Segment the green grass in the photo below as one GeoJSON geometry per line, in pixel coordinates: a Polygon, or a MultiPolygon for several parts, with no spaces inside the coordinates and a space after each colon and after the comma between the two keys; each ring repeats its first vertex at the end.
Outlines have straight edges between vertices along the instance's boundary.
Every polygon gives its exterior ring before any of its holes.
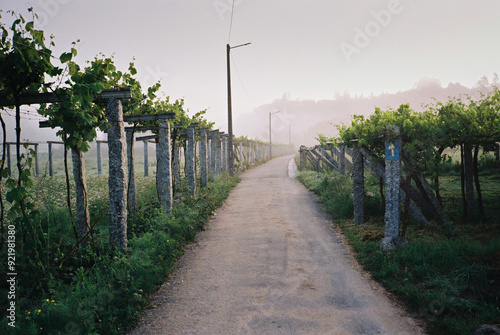
{"type": "MultiPolygon", "coordinates": [[[[366,192],[373,196],[367,196],[367,210],[370,214],[369,219],[361,225],[354,224],[352,220],[352,183],[350,178],[331,172],[323,174],[309,171],[299,173],[299,178],[307,188],[319,195],[326,211],[332,215],[336,225],[340,226],[364,267],[373,277],[404,302],[409,312],[426,321],[429,334],[470,334],[482,324],[489,323],[500,323],[500,230],[499,219],[500,181],[497,174],[482,177],[482,182],[488,222],[481,224],[467,224],[457,223],[456,227],[459,237],[455,239],[448,238],[439,224],[431,222],[429,227],[423,228],[410,223],[407,235],[412,242],[405,248],[386,253],[380,251],[380,242],[384,234],[383,212],[377,188],[378,184],[369,176],[365,182],[366,192]]],[[[452,217],[461,211],[455,198],[460,199],[460,185],[454,176],[443,178],[443,193],[446,209],[452,217]]]]}
{"type": "MultiPolygon", "coordinates": [[[[109,234],[107,227],[107,178],[92,174],[88,179],[91,219],[91,223],[95,225],[93,235],[93,245],[81,250],[72,251],[75,241],[71,220],[66,206],[64,176],[36,179],[34,197],[40,211],[31,215],[28,222],[19,227],[17,236],[20,249],[17,260],[18,306],[15,334],[120,334],[136,324],[143,309],[147,306],[149,298],[172,270],[175,262],[182,253],[186,244],[191,242],[216,208],[220,206],[231,190],[240,181],[238,177],[223,176],[202,189],[193,197],[177,193],[176,203],[170,214],[166,215],[160,208],[156,195],[155,176],[137,178],[139,215],[128,219],[128,251],[119,251],[111,249],[108,242],[109,234]]],[[[4,280],[0,287],[0,303],[3,307],[7,302],[7,287],[4,280]]],[[[10,331],[4,313],[0,325],[0,333],[8,335],[10,331]]],[[[6,273],[6,262],[1,262],[1,272],[6,273]]],[[[1,252],[2,259],[6,259],[6,247],[1,252]]]]}

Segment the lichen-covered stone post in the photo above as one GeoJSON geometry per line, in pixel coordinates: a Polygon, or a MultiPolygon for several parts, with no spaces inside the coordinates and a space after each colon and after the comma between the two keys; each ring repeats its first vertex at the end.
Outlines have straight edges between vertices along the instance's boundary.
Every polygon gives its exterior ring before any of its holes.
{"type": "Polygon", "coordinates": [[[342,144],[339,148],[340,153],[339,162],[340,160],[339,165],[340,165],[339,170],[341,174],[345,174],[346,157],[345,156],[345,146],[343,145],[342,144]]]}
{"type": "Polygon", "coordinates": [[[240,169],[244,168],[243,167],[243,143],[241,142],[238,143],[239,151],[239,155],[240,169]]]}
{"type": "Polygon", "coordinates": [[[208,179],[211,174],[211,164],[212,160],[211,149],[211,132],[207,131],[207,177],[208,179]]]}
{"type": "MultiPolygon", "coordinates": [[[[175,149],[173,153],[172,163],[173,167],[173,184],[177,191],[180,181],[180,175],[179,156],[180,154],[179,143],[177,142],[171,144],[175,146],[175,149]]],[[[172,141],[176,141],[175,139],[172,141]]]]}
{"type": "Polygon", "coordinates": [[[125,162],[126,158],[126,144],[123,117],[123,113],[121,101],[117,99],[111,99],[108,103],[106,114],[111,127],[108,131],[109,178],[108,176],[109,194],[109,212],[108,221],[110,236],[110,244],[120,249],[127,249],[127,196],[126,192],[127,178],[125,162]]]}
{"type": "Polygon", "coordinates": [[[222,160],[221,139],[220,134],[221,133],[217,132],[215,137],[216,147],[215,157],[216,161],[216,167],[215,165],[216,171],[216,176],[219,177],[221,176],[221,164],[222,160]]]}
{"type": "Polygon", "coordinates": [[[384,219],[385,225],[385,232],[381,247],[384,250],[389,250],[396,246],[394,241],[399,235],[400,211],[400,190],[401,168],[401,160],[400,155],[401,143],[399,137],[399,128],[395,126],[387,126],[387,131],[385,145],[385,215],[384,219]]]}
{"type": "Polygon", "coordinates": [[[127,129],[126,132],[127,152],[128,172],[128,188],[127,197],[129,213],[132,217],[136,215],[137,211],[137,200],[135,186],[135,173],[134,164],[135,160],[134,149],[134,142],[133,133],[132,129],[127,129]]]}
{"type": "Polygon", "coordinates": [[[222,134],[224,135],[221,135],[222,148],[221,157],[221,169],[224,173],[225,172],[227,171],[228,163],[228,159],[227,161],[228,155],[228,147],[227,149],[228,139],[227,141],[228,136],[226,134],[222,134]]]}
{"type": "Polygon", "coordinates": [[[250,141],[248,144],[248,164],[249,166],[253,166],[254,164],[254,150],[253,141],[250,141]]]}
{"type": "Polygon", "coordinates": [[[187,179],[188,188],[191,195],[194,195],[196,191],[195,168],[195,145],[194,130],[194,126],[188,126],[187,131],[187,149],[185,153],[185,159],[187,179]]]}
{"type": "Polygon", "coordinates": [[[307,161],[306,156],[306,147],[302,145],[299,150],[300,156],[300,160],[299,167],[300,171],[304,171],[305,170],[307,161]]]}
{"type": "Polygon", "coordinates": [[[252,140],[250,143],[249,150],[250,164],[252,167],[255,163],[255,144],[252,140]]]}
{"type": "Polygon", "coordinates": [[[217,171],[217,141],[216,137],[217,137],[218,132],[217,130],[215,131],[211,131],[210,134],[210,163],[210,174],[212,179],[215,180],[217,176],[216,169],[217,171]]]}
{"type": "Polygon", "coordinates": [[[257,159],[256,154],[256,150],[257,146],[255,142],[252,141],[251,146],[251,165],[255,165],[256,159],[257,159]]]}
{"type": "Polygon", "coordinates": [[[146,140],[143,141],[144,149],[144,175],[146,178],[149,174],[149,170],[148,155],[148,141],[146,140]]]}
{"type": "Polygon", "coordinates": [[[98,175],[101,175],[102,173],[102,168],[101,151],[101,144],[98,140],[96,143],[97,155],[97,167],[98,175]]]}
{"type": "Polygon", "coordinates": [[[205,187],[208,183],[208,165],[207,144],[207,129],[202,129],[200,135],[200,151],[199,149],[200,155],[200,171],[201,183],[202,187],[205,187]]]}
{"type": "Polygon", "coordinates": [[[167,214],[171,211],[173,203],[172,176],[171,147],[170,123],[166,120],[159,120],[159,142],[157,146],[157,188],[161,206],[167,214]]]}
{"type": "Polygon", "coordinates": [[[359,148],[358,144],[358,140],[352,140],[353,149],[353,153],[352,157],[353,161],[353,191],[354,213],[354,221],[357,225],[363,223],[364,219],[364,163],[363,156],[359,148]]]}

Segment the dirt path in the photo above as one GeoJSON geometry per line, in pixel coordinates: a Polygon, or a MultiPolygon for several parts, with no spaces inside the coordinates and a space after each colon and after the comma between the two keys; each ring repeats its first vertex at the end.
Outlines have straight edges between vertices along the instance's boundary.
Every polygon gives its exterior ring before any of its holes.
{"type": "Polygon", "coordinates": [[[242,181],[231,193],[225,204],[211,221],[206,231],[199,234],[196,244],[190,247],[180,262],[179,267],[153,300],[155,308],[148,310],[139,327],[129,334],[353,334],[423,334],[418,325],[388,299],[381,288],[361,273],[339,237],[329,227],[331,223],[312,195],[295,179],[288,176],[290,156],[276,159],[242,174],[242,181]]]}

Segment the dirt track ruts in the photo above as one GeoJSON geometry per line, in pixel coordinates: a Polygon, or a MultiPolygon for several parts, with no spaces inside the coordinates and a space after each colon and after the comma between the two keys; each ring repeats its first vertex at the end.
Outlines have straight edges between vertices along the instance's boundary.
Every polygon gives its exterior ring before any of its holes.
{"type": "Polygon", "coordinates": [[[309,192],[294,178],[288,176],[289,156],[275,159],[241,174],[242,181],[231,193],[223,207],[219,209],[205,231],[198,235],[197,242],[190,247],[179,262],[179,267],[162,287],[153,300],[154,308],[147,311],[139,326],[129,334],[360,334],[424,334],[419,325],[388,298],[384,290],[361,271],[343,243],[342,238],[331,229],[331,220],[324,214],[314,195],[309,192]]]}

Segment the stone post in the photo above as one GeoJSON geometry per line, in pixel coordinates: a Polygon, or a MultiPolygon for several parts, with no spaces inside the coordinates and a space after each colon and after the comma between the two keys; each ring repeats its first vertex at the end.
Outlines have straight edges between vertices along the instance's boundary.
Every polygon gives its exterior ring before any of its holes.
{"type": "Polygon", "coordinates": [[[216,172],[217,158],[216,160],[217,153],[216,155],[217,150],[217,146],[216,133],[218,133],[218,131],[211,131],[210,134],[210,175],[213,180],[217,177],[216,172]]]}
{"type": "MultiPolygon", "coordinates": [[[[52,157],[53,153],[52,152],[52,143],[48,142],[48,151],[49,169],[49,176],[53,177],[53,164],[52,157]]],[[[7,145],[7,150],[8,166],[10,172],[10,152],[9,145],[7,145]]]]}
{"type": "Polygon", "coordinates": [[[199,149],[200,155],[200,169],[201,183],[202,187],[205,187],[208,183],[208,165],[207,144],[207,129],[202,129],[200,135],[200,151],[199,149]]]}
{"type": "Polygon", "coordinates": [[[352,155],[353,163],[353,191],[354,213],[354,221],[356,224],[360,224],[364,222],[364,163],[363,156],[359,148],[358,144],[358,140],[353,140],[352,144],[353,146],[353,157],[352,155]]]}
{"type": "Polygon", "coordinates": [[[252,143],[252,165],[255,165],[257,158],[258,160],[257,153],[257,143],[253,142],[252,143]]]}
{"type": "Polygon", "coordinates": [[[130,130],[126,130],[127,153],[128,171],[128,190],[127,195],[129,214],[135,216],[137,212],[137,200],[135,188],[135,174],[134,163],[135,161],[133,132],[131,128],[130,130]]]}
{"type": "Polygon", "coordinates": [[[389,250],[397,246],[397,239],[399,235],[399,226],[401,213],[400,202],[401,163],[400,151],[401,147],[401,142],[399,138],[399,128],[395,126],[387,126],[387,131],[385,145],[385,154],[386,158],[385,163],[385,215],[384,219],[385,225],[385,232],[381,247],[382,250],[389,250]]]}
{"type": "MultiPolygon", "coordinates": [[[[173,169],[173,175],[174,185],[176,189],[177,190],[180,183],[180,175],[179,158],[180,152],[179,147],[177,142],[175,143],[171,143],[173,144],[175,149],[173,153],[173,163],[172,161],[173,169]]],[[[176,141],[175,139],[172,141],[176,141]]]]}
{"type": "Polygon", "coordinates": [[[240,169],[243,169],[243,142],[239,142],[238,145],[239,150],[238,150],[240,161],[240,169]]]}
{"type": "Polygon", "coordinates": [[[227,146],[228,140],[227,141],[228,137],[226,134],[222,134],[224,135],[221,135],[221,142],[222,146],[221,150],[221,169],[224,173],[225,172],[227,171],[228,163],[228,150],[227,146]]]}
{"type": "Polygon", "coordinates": [[[300,156],[300,160],[299,167],[300,171],[304,171],[306,167],[307,160],[306,155],[306,147],[302,145],[299,150],[300,156]]]}
{"type": "Polygon", "coordinates": [[[207,155],[207,180],[211,174],[211,164],[212,160],[211,151],[211,134],[208,130],[207,133],[207,149],[206,147],[207,155]]]}
{"type": "Polygon", "coordinates": [[[187,131],[187,146],[185,154],[186,173],[188,188],[191,195],[194,195],[196,191],[195,168],[195,148],[194,127],[192,126],[188,126],[187,131]]]}
{"type": "Polygon", "coordinates": [[[101,175],[102,173],[102,169],[101,152],[101,144],[98,140],[96,143],[97,157],[97,167],[98,175],[101,175]]]}
{"type": "Polygon", "coordinates": [[[215,167],[216,177],[220,177],[221,175],[221,167],[222,157],[221,142],[220,134],[218,131],[215,135],[216,148],[215,155],[216,165],[215,167]]]}
{"type": "Polygon", "coordinates": [[[38,144],[34,144],[35,158],[34,156],[35,162],[35,176],[38,176],[39,171],[38,170],[38,144]]]}
{"type": "Polygon", "coordinates": [[[110,244],[120,249],[127,249],[127,218],[126,169],[125,165],[126,153],[126,146],[122,105],[120,100],[116,99],[110,99],[107,108],[107,117],[111,127],[108,131],[109,178],[108,176],[109,194],[109,214],[108,221],[110,236],[110,244]]]}
{"type": "Polygon", "coordinates": [[[143,141],[144,149],[144,177],[146,177],[149,175],[149,171],[148,154],[148,141],[146,140],[143,141]]]}
{"type": "Polygon", "coordinates": [[[166,120],[159,120],[159,124],[160,128],[159,133],[159,142],[157,146],[157,188],[161,206],[167,214],[171,211],[173,203],[172,178],[171,153],[171,144],[170,123],[166,120]]]}
{"type": "Polygon", "coordinates": [[[345,155],[345,146],[343,145],[341,145],[339,149],[340,153],[340,159],[339,157],[340,163],[340,169],[339,167],[340,173],[344,175],[345,173],[346,158],[345,155]]]}

